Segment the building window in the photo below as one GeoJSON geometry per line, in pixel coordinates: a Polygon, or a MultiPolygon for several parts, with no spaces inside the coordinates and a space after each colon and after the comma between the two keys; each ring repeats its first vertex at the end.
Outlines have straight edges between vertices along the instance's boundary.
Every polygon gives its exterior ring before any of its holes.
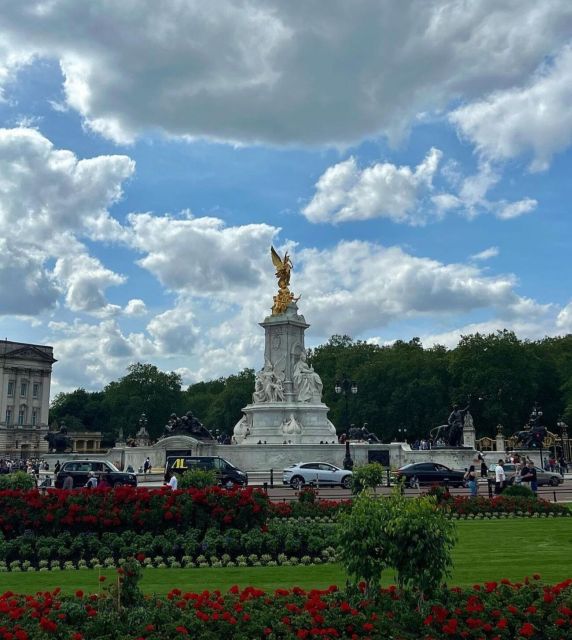
{"type": "Polygon", "coordinates": [[[9,406],[6,410],[6,425],[10,425],[12,421],[12,408],[10,407],[9,406]]]}
{"type": "Polygon", "coordinates": [[[39,383],[33,383],[33,398],[37,398],[39,397],[39,393],[40,385],[39,383]]]}
{"type": "Polygon", "coordinates": [[[22,382],[21,381],[20,392],[20,396],[23,397],[27,397],[28,389],[28,382],[24,382],[26,381],[22,382]]]}
{"type": "Polygon", "coordinates": [[[9,382],[8,380],[8,397],[12,397],[14,396],[15,382],[14,380],[10,380],[9,382]]]}
{"type": "Polygon", "coordinates": [[[32,414],[32,425],[35,426],[37,425],[38,414],[38,410],[37,409],[33,409],[32,414]]]}
{"type": "Polygon", "coordinates": [[[21,406],[19,410],[18,417],[18,425],[22,425],[25,423],[26,413],[26,408],[25,406],[21,406]]]}

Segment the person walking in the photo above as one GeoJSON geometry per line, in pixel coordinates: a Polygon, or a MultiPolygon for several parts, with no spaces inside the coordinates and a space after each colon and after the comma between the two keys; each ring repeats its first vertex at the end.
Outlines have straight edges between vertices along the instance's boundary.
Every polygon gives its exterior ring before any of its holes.
{"type": "Polygon", "coordinates": [[[538,489],[537,474],[536,469],[534,465],[529,466],[525,465],[521,472],[521,481],[530,483],[530,489],[536,497],[538,489]]]}
{"type": "Polygon", "coordinates": [[[470,465],[470,466],[464,477],[470,492],[470,497],[477,497],[478,491],[478,486],[476,474],[474,465],[470,465]]]}
{"type": "Polygon", "coordinates": [[[57,460],[54,467],[54,474],[56,474],[56,475],[60,472],[61,466],[60,462],[61,461],[57,460]]]}
{"type": "Polygon", "coordinates": [[[176,475],[172,472],[168,472],[165,483],[167,485],[173,490],[177,490],[178,486],[178,480],[176,475]]]}
{"type": "Polygon", "coordinates": [[[504,463],[502,459],[499,459],[498,463],[495,469],[495,494],[500,495],[505,487],[506,479],[506,475],[504,469],[504,463]]]}
{"type": "Polygon", "coordinates": [[[144,462],[143,468],[144,474],[150,473],[152,467],[151,462],[149,457],[147,457],[144,462]]]}
{"type": "Polygon", "coordinates": [[[67,490],[72,490],[74,487],[73,478],[69,473],[64,479],[62,487],[62,489],[67,490]]]}
{"type": "Polygon", "coordinates": [[[93,489],[98,487],[97,486],[98,482],[94,472],[90,470],[87,482],[85,486],[85,488],[93,489]]]}

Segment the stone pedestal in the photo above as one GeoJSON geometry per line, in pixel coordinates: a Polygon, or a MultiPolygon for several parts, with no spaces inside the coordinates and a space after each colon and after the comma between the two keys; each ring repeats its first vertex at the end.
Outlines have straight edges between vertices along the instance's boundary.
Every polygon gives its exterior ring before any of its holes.
{"type": "Polygon", "coordinates": [[[324,444],[337,442],[335,427],[327,418],[328,408],[321,400],[322,384],[318,375],[305,361],[306,353],[304,341],[304,332],[310,326],[298,312],[297,303],[291,302],[283,314],[267,316],[261,324],[265,331],[264,367],[257,373],[253,401],[243,409],[243,417],[234,428],[233,443],[241,445],[272,444],[324,444]]]}

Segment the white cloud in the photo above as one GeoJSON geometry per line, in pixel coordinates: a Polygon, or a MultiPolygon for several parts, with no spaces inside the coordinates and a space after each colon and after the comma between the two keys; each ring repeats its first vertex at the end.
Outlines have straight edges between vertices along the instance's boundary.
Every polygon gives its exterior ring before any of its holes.
{"type": "Polygon", "coordinates": [[[505,220],[512,219],[531,212],[536,209],[538,203],[535,199],[525,198],[525,199],[518,201],[501,205],[500,209],[497,213],[497,217],[505,220]]]}
{"type": "Polygon", "coordinates": [[[79,160],[71,151],[55,149],[50,141],[33,128],[0,129],[0,225],[5,233],[13,259],[0,266],[0,281],[9,283],[20,282],[25,283],[20,292],[11,291],[5,302],[0,304],[14,314],[38,313],[53,306],[61,289],[65,294],[65,302],[73,311],[113,312],[115,308],[107,303],[104,292],[107,287],[122,284],[125,279],[104,266],[97,258],[91,256],[79,239],[105,240],[122,239],[124,231],[107,210],[122,196],[122,184],[134,172],[134,162],[125,156],[104,156],[79,160]],[[36,305],[29,293],[35,291],[36,305]]]}
{"type": "Polygon", "coordinates": [[[333,333],[345,333],[359,335],[407,318],[450,317],[481,309],[492,310],[502,318],[546,313],[546,308],[515,293],[516,279],[511,275],[486,275],[476,266],[460,264],[445,264],[435,260],[413,256],[396,247],[387,248],[372,243],[353,241],[340,243],[331,250],[304,249],[298,253],[303,266],[299,279],[311,293],[305,301],[305,311],[319,336],[327,336],[333,333]]]}
{"type": "Polygon", "coordinates": [[[498,247],[492,246],[484,250],[471,256],[471,259],[477,261],[485,261],[498,256],[500,252],[498,247]]]}
{"type": "Polygon", "coordinates": [[[127,316],[141,316],[147,314],[147,309],[144,301],[140,299],[130,299],[124,309],[123,313],[127,316]]]}
{"type": "Polygon", "coordinates": [[[562,308],[557,317],[556,322],[557,327],[562,331],[568,333],[572,333],[572,301],[562,308]]]}
{"type": "Polygon", "coordinates": [[[147,326],[147,330],[154,340],[159,352],[170,355],[175,354],[183,354],[188,355],[192,353],[197,342],[198,332],[195,321],[195,317],[191,309],[179,304],[176,308],[168,310],[154,317],[147,326]]]}
{"type": "Polygon", "coordinates": [[[572,8],[568,0],[523,3],[519,0],[482,0],[478,2],[415,0],[403,4],[392,0],[365,0],[350,11],[345,0],[330,0],[327,13],[321,3],[290,4],[274,0],[227,0],[216,3],[178,2],[165,6],[151,0],[126,3],[97,0],[87,3],[59,0],[47,3],[4,2],[0,18],[4,56],[0,51],[0,81],[33,55],[59,60],[64,75],[67,104],[80,113],[91,128],[120,142],[128,141],[142,131],[160,129],[172,135],[202,136],[239,142],[306,143],[348,143],[381,131],[398,136],[420,112],[444,108],[459,96],[469,101],[491,92],[505,90],[522,83],[544,58],[552,54],[569,39],[572,23],[572,8]]]}
{"type": "Polygon", "coordinates": [[[423,209],[423,198],[432,188],[432,182],[442,154],[438,149],[433,148],[414,170],[406,166],[399,167],[390,163],[377,163],[360,171],[354,157],[331,167],[321,176],[316,184],[316,192],[311,201],[303,208],[302,212],[310,222],[338,222],[386,217],[396,222],[406,222],[410,224],[421,224],[426,221],[427,214],[423,209]]]}
{"type": "Polygon", "coordinates": [[[439,212],[444,213],[449,211],[456,210],[470,219],[474,218],[483,213],[490,213],[503,220],[513,219],[535,210],[538,204],[537,200],[527,197],[519,201],[509,202],[505,200],[493,201],[487,197],[488,192],[499,182],[501,176],[499,171],[492,163],[481,158],[478,164],[477,173],[463,178],[456,168],[453,175],[449,169],[445,169],[446,177],[457,189],[457,194],[449,193],[442,193],[432,196],[431,201],[439,212]]]}
{"type": "Polygon", "coordinates": [[[155,216],[146,213],[129,215],[130,244],[138,251],[147,254],[137,262],[156,276],[163,285],[176,292],[199,295],[228,295],[240,299],[248,291],[259,285],[269,262],[269,248],[279,229],[266,224],[252,224],[227,228],[221,219],[208,217],[196,218],[186,211],[185,217],[155,216]]]}
{"type": "Polygon", "coordinates": [[[523,86],[513,87],[494,92],[484,99],[459,107],[449,117],[463,135],[473,142],[483,155],[498,160],[506,160],[525,154],[532,155],[531,170],[541,170],[547,168],[553,155],[569,146],[572,139],[572,45],[563,48],[552,64],[543,64],[534,78],[523,86]]]}
{"type": "Polygon", "coordinates": [[[40,312],[54,307],[60,294],[56,281],[43,267],[44,257],[33,245],[14,244],[8,239],[0,238],[0,315],[34,315],[40,312]]]}

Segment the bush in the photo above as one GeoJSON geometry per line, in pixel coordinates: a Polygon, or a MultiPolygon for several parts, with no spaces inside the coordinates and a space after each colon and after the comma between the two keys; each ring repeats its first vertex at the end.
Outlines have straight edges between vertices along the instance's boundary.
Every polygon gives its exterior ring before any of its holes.
{"type": "Polygon", "coordinates": [[[385,470],[379,463],[370,463],[356,468],[354,469],[352,479],[352,493],[356,494],[366,489],[371,488],[375,491],[376,487],[380,485],[384,482],[385,470]]]}
{"type": "Polygon", "coordinates": [[[191,488],[202,489],[214,486],[217,484],[217,475],[215,470],[189,469],[179,477],[178,485],[180,489],[186,489],[191,488]]]}
{"type": "Polygon", "coordinates": [[[513,496],[529,498],[535,499],[536,497],[529,487],[521,484],[517,484],[507,487],[503,492],[504,496],[513,496]]]}
{"type": "Polygon", "coordinates": [[[318,493],[317,490],[312,487],[304,487],[299,491],[298,498],[299,502],[303,504],[315,504],[318,493]]]}
{"type": "Polygon", "coordinates": [[[0,475],[0,491],[5,490],[28,490],[36,488],[36,483],[34,477],[22,471],[18,471],[14,473],[0,475]]]}
{"type": "Polygon", "coordinates": [[[433,496],[410,500],[404,497],[397,491],[391,497],[379,499],[364,491],[355,500],[353,510],[341,516],[338,540],[341,560],[348,574],[354,578],[354,582],[365,581],[368,594],[377,589],[383,570],[391,566],[396,570],[398,584],[402,589],[417,590],[425,595],[433,592],[450,569],[452,563],[451,552],[456,539],[454,525],[447,517],[446,513],[438,508],[433,496]]]}

